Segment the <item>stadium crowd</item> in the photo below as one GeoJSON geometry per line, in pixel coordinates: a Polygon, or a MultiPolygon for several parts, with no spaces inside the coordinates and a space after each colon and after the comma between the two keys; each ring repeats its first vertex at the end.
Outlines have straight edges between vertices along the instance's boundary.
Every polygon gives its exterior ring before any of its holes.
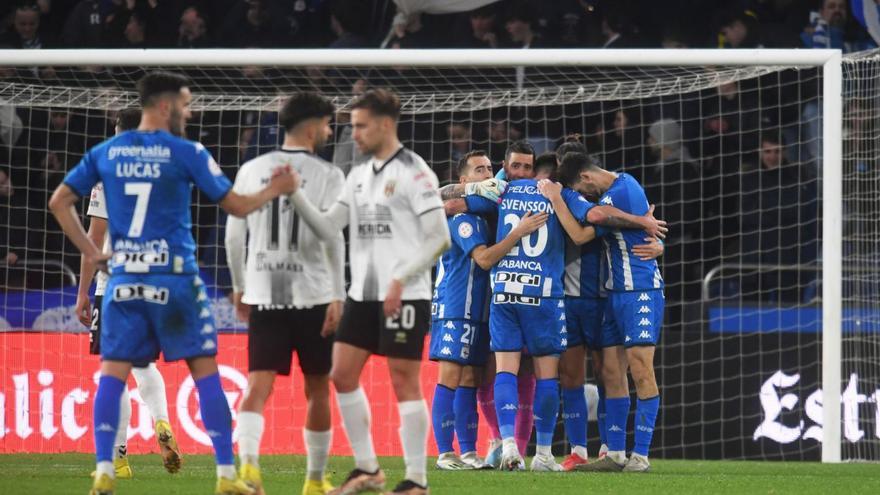
{"type": "MultiPolygon", "coordinates": [[[[457,180],[454,164],[471,149],[485,148],[497,169],[510,142],[527,139],[539,153],[550,150],[574,134],[613,171],[626,170],[647,186],[648,197],[658,204],[657,214],[673,225],[664,260],[670,318],[680,321],[684,301],[699,300],[703,276],[723,259],[744,263],[809,264],[818,257],[819,87],[816,71],[780,72],[728,84],[671,100],[658,99],[548,106],[536,110],[511,106],[463,114],[435,113],[429,116],[403,116],[400,139],[427,160],[444,184],[457,180]]],[[[473,11],[448,15],[397,16],[391,0],[299,0],[292,2],[261,0],[81,0],[10,3],[0,15],[0,46],[30,49],[65,47],[303,47],[358,48],[733,47],[834,47],[849,52],[877,46],[843,0],[804,1],[670,2],[622,1],[498,2],[473,11]]],[[[87,149],[111,134],[115,114],[97,110],[14,108],[0,100],[0,245],[6,266],[0,285],[10,287],[57,285],[56,277],[19,268],[23,260],[53,260],[76,268],[76,250],[67,243],[46,209],[48,196],[87,149]]],[[[277,145],[280,139],[275,112],[203,111],[192,120],[187,130],[190,138],[204,143],[231,179],[241,164],[277,145]]],[[[194,220],[202,264],[217,269],[217,284],[227,287],[221,213],[213,206],[196,206],[194,220]]],[[[816,292],[808,275],[774,272],[734,289],[758,298],[805,302],[816,292]]],[[[373,73],[308,74],[313,87],[360,93],[366,88],[405,80],[417,92],[416,73],[373,73]]],[[[359,158],[351,141],[347,115],[340,112],[334,122],[335,138],[322,153],[346,173],[359,158]]],[[[228,78],[235,86],[286,90],[298,80],[268,69],[244,68],[228,78]]],[[[64,84],[69,73],[47,67],[0,70],[0,81],[64,84]]],[[[91,86],[130,85],[141,73],[107,73],[101,68],[81,68],[75,78],[91,86]]],[[[857,137],[867,116],[851,101],[845,113],[847,136],[857,137]]],[[[858,159],[858,173],[873,173],[872,155],[858,159]]],[[[528,72],[502,76],[505,81],[542,77],[528,72]]]]}

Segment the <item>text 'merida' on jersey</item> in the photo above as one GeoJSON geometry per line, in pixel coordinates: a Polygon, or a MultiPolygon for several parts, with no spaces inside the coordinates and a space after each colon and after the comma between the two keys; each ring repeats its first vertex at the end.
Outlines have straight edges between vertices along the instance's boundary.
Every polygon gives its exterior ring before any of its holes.
{"type": "MultiPolygon", "coordinates": [[[[411,254],[421,249],[423,235],[419,218],[423,214],[443,207],[438,191],[438,179],[424,160],[411,150],[401,147],[393,156],[383,162],[371,159],[353,168],[347,177],[340,200],[349,210],[351,282],[348,296],[357,301],[382,301],[395,269],[406,264],[411,254]]],[[[403,286],[402,300],[430,300],[432,295],[430,273],[430,267],[403,286]]]]}
{"type": "Polygon", "coordinates": [[[219,202],[233,186],[213,158],[201,144],[159,130],[124,132],[90,149],[77,166],[67,176],[63,182],[81,196],[88,195],[95,184],[102,181],[108,217],[108,229],[114,254],[110,261],[111,273],[198,273],[195,255],[195,244],[191,231],[190,199],[193,183],[212,201],[219,202]]]}
{"type": "MultiPolygon", "coordinates": [[[[492,293],[543,298],[563,298],[563,275],[565,267],[565,251],[566,235],[550,202],[538,190],[536,180],[524,179],[511,182],[502,197],[501,203],[497,205],[483,198],[472,196],[467,197],[468,210],[474,212],[486,212],[497,208],[499,219],[496,240],[501,241],[516,227],[526,213],[548,213],[549,217],[546,223],[536,231],[522,239],[492,270],[492,293]]],[[[563,189],[562,196],[573,216],[583,223],[588,212],[594,205],[576,192],[569,189],[563,189]]]]}

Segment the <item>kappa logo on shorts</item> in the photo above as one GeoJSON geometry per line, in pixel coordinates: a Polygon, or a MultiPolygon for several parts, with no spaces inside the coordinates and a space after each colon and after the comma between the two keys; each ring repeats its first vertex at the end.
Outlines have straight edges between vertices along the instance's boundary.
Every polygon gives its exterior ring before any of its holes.
{"type": "Polygon", "coordinates": [[[648,301],[650,301],[651,300],[650,295],[649,297],[647,293],[641,293],[638,299],[639,302],[648,301]]]}
{"type": "Polygon", "coordinates": [[[205,324],[202,328],[201,332],[199,332],[203,335],[207,335],[210,334],[214,332],[214,330],[213,326],[209,324],[205,324]]]}
{"type": "Polygon", "coordinates": [[[650,320],[646,318],[643,318],[639,321],[638,326],[650,326],[651,324],[650,320]]]}
{"type": "Polygon", "coordinates": [[[452,355],[452,352],[449,347],[443,347],[440,352],[441,355],[448,356],[452,355]]]}
{"type": "Polygon", "coordinates": [[[561,346],[566,347],[568,342],[567,338],[562,338],[561,341],[561,346]]]}
{"type": "Polygon", "coordinates": [[[652,337],[650,333],[648,331],[644,330],[639,334],[639,338],[642,339],[651,339],[652,337]]]}
{"type": "Polygon", "coordinates": [[[561,334],[567,334],[567,330],[566,326],[562,326],[559,332],[561,334]]]}
{"type": "Polygon", "coordinates": [[[211,313],[209,309],[207,308],[203,308],[200,313],[199,316],[201,318],[207,318],[211,316],[211,313]]]}
{"type": "Polygon", "coordinates": [[[214,341],[210,340],[206,340],[201,347],[202,350],[211,350],[216,349],[216,345],[214,341]]]}
{"type": "Polygon", "coordinates": [[[564,302],[561,300],[560,299],[557,305],[557,308],[564,308],[564,302]]]}
{"type": "Polygon", "coordinates": [[[641,306],[638,312],[640,314],[644,314],[652,312],[648,306],[641,306]]]}
{"type": "Polygon", "coordinates": [[[565,321],[566,319],[565,315],[564,313],[560,314],[558,321],[565,321]]]}
{"type": "Polygon", "coordinates": [[[443,342],[453,342],[454,340],[452,336],[450,334],[446,333],[445,333],[442,339],[443,342]]]}
{"type": "Polygon", "coordinates": [[[455,328],[455,324],[451,321],[449,321],[443,326],[448,329],[453,329],[455,328]]]}
{"type": "Polygon", "coordinates": [[[628,336],[625,337],[625,342],[630,342],[632,339],[628,336]]]}

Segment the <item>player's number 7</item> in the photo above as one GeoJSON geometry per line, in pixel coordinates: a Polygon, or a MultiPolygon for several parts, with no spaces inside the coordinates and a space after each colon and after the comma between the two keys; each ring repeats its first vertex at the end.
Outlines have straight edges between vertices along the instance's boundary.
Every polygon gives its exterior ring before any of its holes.
{"type": "Polygon", "coordinates": [[[128,233],[128,238],[135,238],[140,237],[142,233],[147,211],[152,187],[152,183],[146,182],[136,182],[134,183],[126,183],[124,189],[125,195],[132,195],[136,196],[136,201],[132,219],[128,233]]]}

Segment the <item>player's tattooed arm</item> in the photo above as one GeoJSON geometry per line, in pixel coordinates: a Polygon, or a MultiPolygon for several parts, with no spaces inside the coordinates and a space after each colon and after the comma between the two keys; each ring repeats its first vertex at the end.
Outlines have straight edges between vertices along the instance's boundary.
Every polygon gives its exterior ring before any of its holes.
{"type": "Polygon", "coordinates": [[[626,213],[612,206],[603,205],[593,207],[588,213],[587,221],[595,225],[600,225],[611,228],[620,229],[636,229],[645,230],[648,236],[655,237],[661,239],[665,238],[668,229],[665,221],[657,219],[653,216],[654,205],[650,205],[648,212],[643,216],[638,216],[626,213]]]}
{"type": "Polygon", "coordinates": [[[515,228],[501,241],[490,247],[483,245],[476,247],[471,253],[472,259],[484,270],[488,271],[502,259],[519,242],[521,238],[532,233],[545,224],[550,214],[545,213],[534,214],[531,212],[527,212],[521,219],[515,228]]]}
{"type": "Polygon", "coordinates": [[[581,245],[594,240],[596,236],[595,229],[591,226],[585,226],[576,220],[561,195],[562,188],[561,184],[548,180],[541,180],[538,184],[539,191],[550,201],[561,224],[566,232],[575,244],[581,245]]]}
{"type": "Polygon", "coordinates": [[[464,193],[464,184],[450,184],[439,189],[441,200],[445,201],[463,198],[465,194],[464,193]]]}

